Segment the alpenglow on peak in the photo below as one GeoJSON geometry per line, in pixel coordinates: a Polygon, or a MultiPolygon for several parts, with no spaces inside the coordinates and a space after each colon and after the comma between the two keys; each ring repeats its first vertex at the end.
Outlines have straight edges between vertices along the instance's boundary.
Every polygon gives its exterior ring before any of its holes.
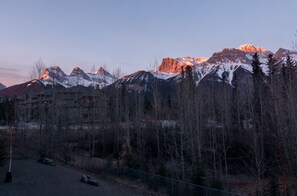
{"type": "Polygon", "coordinates": [[[251,45],[253,44],[245,44],[241,45],[237,48],[240,50],[244,52],[249,52],[254,53],[256,52],[261,53],[267,51],[266,49],[260,46],[256,46],[258,47],[251,45]]]}

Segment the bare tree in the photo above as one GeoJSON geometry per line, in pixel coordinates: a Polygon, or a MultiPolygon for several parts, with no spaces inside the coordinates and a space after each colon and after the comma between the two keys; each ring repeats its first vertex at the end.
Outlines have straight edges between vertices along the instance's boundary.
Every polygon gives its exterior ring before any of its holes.
{"type": "Polygon", "coordinates": [[[118,67],[114,69],[112,73],[113,76],[118,79],[119,77],[120,79],[123,75],[122,71],[120,67],[118,67]]]}
{"type": "Polygon", "coordinates": [[[91,73],[95,73],[96,71],[95,65],[93,64],[91,69],[91,73]]]}
{"type": "Polygon", "coordinates": [[[31,71],[30,72],[30,78],[31,80],[40,78],[45,68],[45,64],[42,60],[41,58],[37,60],[32,67],[31,71]]]}
{"type": "MultiPolygon", "coordinates": [[[[293,40],[295,41],[292,41],[292,46],[293,50],[297,51],[297,40],[293,40]]],[[[297,31],[296,29],[295,37],[297,38],[297,31]]]]}

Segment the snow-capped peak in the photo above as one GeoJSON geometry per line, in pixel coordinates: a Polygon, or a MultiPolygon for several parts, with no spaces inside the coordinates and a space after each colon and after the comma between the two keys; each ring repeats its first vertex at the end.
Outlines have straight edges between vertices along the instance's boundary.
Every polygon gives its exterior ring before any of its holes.
{"type": "Polygon", "coordinates": [[[79,67],[75,67],[72,71],[70,75],[71,77],[82,78],[86,80],[90,81],[90,77],[81,69],[79,67]]]}
{"type": "Polygon", "coordinates": [[[256,53],[254,52],[262,53],[268,50],[266,50],[266,49],[260,46],[256,46],[258,47],[251,45],[253,44],[245,44],[241,45],[237,48],[240,50],[247,53],[256,53]]]}
{"type": "Polygon", "coordinates": [[[42,80],[54,80],[52,79],[58,80],[63,79],[66,75],[61,69],[59,66],[51,66],[53,67],[46,68],[43,73],[39,79],[42,80]]]}
{"type": "Polygon", "coordinates": [[[53,70],[55,69],[57,70],[61,70],[61,69],[58,65],[53,65],[55,66],[51,66],[50,69],[54,69],[53,70]]]}
{"type": "Polygon", "coordinates": [[[95,75],[103,77],[107,77],[116,79],[116,78],[102,67],[99,67],[95,73],[90,73],[93,75],[95,75]]]}
{"type": "Polygon", "coordinates": [[[62,77],[63,76],[67,75],[61,70],[61,68],[59,66],[55,65],[56,66],[52,66],[48,68],[49,71],[55,74],[57,74],[62,77]]]}
{"type": "Polygon", "coordinates": [[[70,74],[70,76],[74,76],[85,75],[86,74],[81,68],[77,67],[75,67],[70,74]]]}
{"type": "Polygon", "coordinates": [[[80,69],[82,68],[76,67],[74,68],[73,68],[72,72],[76,72],[79,71],[79,72],[84,70],[80,69]]]}
{"type": "Polygon", "coordinates": [[[106,71],[103,67],[99,67],[97,71],[96,70],[97,75],[99,73],[105,73],[106,71]]]}

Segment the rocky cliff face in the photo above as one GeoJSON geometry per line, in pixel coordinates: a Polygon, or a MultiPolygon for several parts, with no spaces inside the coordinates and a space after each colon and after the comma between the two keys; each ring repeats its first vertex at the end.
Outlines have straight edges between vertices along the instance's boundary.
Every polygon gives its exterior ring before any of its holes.
{"type": "Polygon", "coordinates": [[[177,73],[181,72],[181,70],[184,65],[185,64],[179,63],[176,59],[170,58],[164,58],[158,69],[158,71],[162,72],[171,73],[177,73]]]}
{"type": "Polygon", "coordinates": [[[249,59],[248,58],[246,55],[246,53],[238,49],[230,49],[226,48],[219,52],[215,53],[208,59],[207,63],[214,64],[219,64],[232,62],[243,63],[247,63],[249,59]]]}
{"type": "Polygon", "coordinates": [[[158,68],[158,71],[161,72],[173,74],[180,73],[184,67],[185,68],[187,66],[191,66],[191,67],[195,65],[206,61],[208,59],[203,57],[201,58],[184,57],[182,58],[164,58],[158,68]]]}

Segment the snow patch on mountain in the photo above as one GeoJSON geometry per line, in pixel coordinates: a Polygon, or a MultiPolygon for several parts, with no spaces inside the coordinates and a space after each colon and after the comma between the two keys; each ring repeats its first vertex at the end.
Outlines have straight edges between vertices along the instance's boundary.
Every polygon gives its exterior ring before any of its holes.
{"type": "Polygon", "coordinates": [[[188,56],[180,58],[176,58],[177,61],[189,66],[192,66],[196,64],[202,63],[208,60],[208,58],[206,57],[195,58],[188,56]]]}
{"type": "Polygon", "coordinates": [[[174,77],[178,75],[178,73],[172,74],[173,73],[168,73],[157,71],[155,71],[151,70],[150,73],[152,73],[153,76],[160,79],[166,80],[170,78],[174,77]]]}
{"type": "Polygon", "coordinates": [[[223,79],[223,75],[224,73],[228,73],[229,74],[225,74],[227,83],[232,84],[232,79],[233,81],[234,72],[242,65],[238,65],[237,63],[233,63],[231,64],[225,65],[227,64],[219,65],[216,72],[216,74],[222,79],[223,79]]]}

